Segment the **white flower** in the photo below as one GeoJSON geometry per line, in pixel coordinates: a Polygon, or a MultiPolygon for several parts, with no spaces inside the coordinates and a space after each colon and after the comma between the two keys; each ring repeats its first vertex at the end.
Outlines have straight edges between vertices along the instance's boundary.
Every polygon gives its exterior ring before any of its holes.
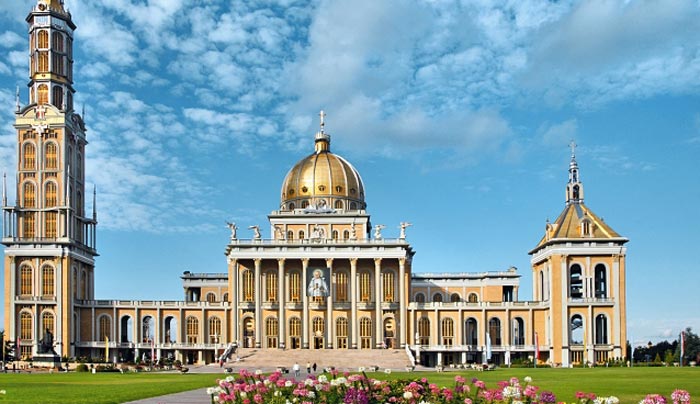
{"type": "Polygon", "coordinates": [[[526,376],[524,379],[524,380],[526,383],[530,383],[532,382],[532,378],[530,376],[526,376]]]}
{"type": "Polygon", "coordinates": [[[233,382],[235,380],[233,376],[228,376],[224,379],[228,382],[233,382]]]}
{"type": "MultiPolygon", "coordinates": [[[[210,395],[217,394],[217,389],[213,387],[209,387],[211,388],[207,388],[207,395],[210,395]]],[[[3,389],[1,392],[0,390],[0,394],[5,394],[3,389]]]]}
{"type": "Polygon", "coordinates": [[[265,379],[263,382],[264,385],[266,386],[270,386],[271,382],[269,379],[265,379]]]}
{"type": "Polygon", "coordinates": [[[385,369],[384,372],[386,374],[391,374],[391,369],[385,369]]]}
{"type": "Polygon", "coordinates": [[[611,396],[607,398],[606,403],[607,404],[619,404],[620,402],[619,398],[618,398],[615,396],[611,396]]]}
{"type": "Polygon", "coordinates": [[[257,369],[255,372],[256,375],[262,375],[263,372],[261,371],[263,370],[257,369]]]}
{"type": "Polygon", "coordinates": [[[518,387],[514,386],[506,386],[503,390],[503,394],[504,398],[520,398],[520,391],[518,387]]]}
{"type": "Polygon", "coordinates": [[[241,398],[245,398],[247,397],[247,393],[245,391],[241,391],[240,394],[241,398]]]}
{"type": "Polygon", "coordinates": [[[312,379],[306,379],[304,382],[306,386],[312,386],[314,384],[314,380],[312,379]]]}
{"type": "Polygon", "coordinates": [[[285,387],[291,387],[293,385],[292,381],[288,380],[286,381],[285,382],[285,387]]]}
{"type": "Polygon", "coordinates": [[[326,375],[319,375],[318,380],[321,383],[326,383],[328,380],[326,375]]]}
{"type": "Polygon", "coordinates": [[[413,396],[412,392],[408,391],[407,391],[403,393],[403,397],[408,400],[409,399],[413,398],[413,396]]]}
{"type": "Polygon", "coordinates": [[[274,396],[277,397],[281,396],[281,392],[279,390],[275,390],[273,393],[274,396]]]}
{"type": "Polygon", "coordinates": [[[430,404],[430,402],[424,401],[420,401],[420,403],[418,404],[430,404]]]}
{"type": "Polygon", "coordinates": [[[313,391],[308,391],[307,396],[307,397],[312,398],[316,397],[315,396],[315,392],[313,391]]]}

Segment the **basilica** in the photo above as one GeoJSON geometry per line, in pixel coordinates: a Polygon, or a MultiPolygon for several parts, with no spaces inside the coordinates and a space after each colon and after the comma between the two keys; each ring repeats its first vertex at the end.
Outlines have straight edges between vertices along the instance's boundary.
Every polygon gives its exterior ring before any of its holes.
{"type": "Polygon", "coordinates": [[[3,213],[5,338],[18,343],[18,357],[33,358],[49,332],[56,352],[61,356],[120,361],[146,356],[177,358],[189,363],[214,363],[227,346],[273,350],[350,350],[401,349],[416,362],[427,366],[474,363],[506,364],[526,360],[549,366],[602,363],[626,355],[626,240],[584,204],[584,190],[573,146],[562,213],[534,241],[530,251],[533,301],[519,300],[520,276],[514,267],[495,272],[422,273],[411,264],[415,252],[406,235],[407,222],[402,223],[399,238],[385,238],[380,225],[372,225],[363,180],[354,166],[332,151],[322,112],[319,132],[309,136],[309,155],[300,159],[281,179],[280,201],[271,201],[266,230],[251,225],[253,239],[238,238],[238,224],[229,222],[230,238],[225,246],[226,272],[172,274],[181,277],[185,291],[183,301],[100,300],[95,294],[96,237],[95,193],[85,189],[85,156],[89,151],[85,124],[73,104],[73,34],[76,27],[61,0],[38,0],[27,17],[29,49],[29,104],[15,106],[17,146],[16,202],[8,204],[5,179],[2,202],[3,213]],[[86,204],[93,203],[92,215],[86,215],[86,204]]]}

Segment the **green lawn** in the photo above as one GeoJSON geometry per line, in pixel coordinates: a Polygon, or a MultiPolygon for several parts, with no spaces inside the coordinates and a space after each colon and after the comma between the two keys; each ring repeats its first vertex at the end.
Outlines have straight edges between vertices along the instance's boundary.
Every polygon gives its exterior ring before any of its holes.
{"type": "MultiPolygon", "coordinates": [[[[467,371],[438,373],[430,372],[400,373],[395,371],[389,375],[382,373],[370,373],[368,376],[383,379],[411,379],[423,377],[441,386],[454,386],[454,376],[460,374],[469,380],[474,377],[484,380],[488,387],[494,387],[497,381],[506,380],[513,376],[522,379],[526,376],[533,377],[533,384],[543,389],[554,392],[560,401],[573,402],[576,391],[593,392],[601,396],[616,395],[624,404],[637,403],[648,393],[660,393],[667,397],[676,387],[690,391],[693,402],[700,402],[700,368],[639,368],[553,369],[544,368],[534,369],[499,369],[488,372],[467,371]]],[[[6,396],[0,396],[0,403],[36,404],[40,403],[71,404],[97,404],[118,403],[214,385],[217,378],[223,378],[224,374],[133,373],[129,374],[109,373],[82,373],[24,374],[0,373],[0,388],[7,391],[6,396]]]]}

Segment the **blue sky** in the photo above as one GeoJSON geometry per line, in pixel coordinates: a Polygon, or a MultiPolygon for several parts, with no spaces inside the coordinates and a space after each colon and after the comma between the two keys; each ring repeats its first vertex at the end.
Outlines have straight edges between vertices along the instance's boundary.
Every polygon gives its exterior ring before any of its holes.
{"type": "MultiPolygon", "coordinates": [[[[183,299],[181,272],[225,272],[226,221],[236,221],[242,229],[259,223],[269,238],[266,215],[278,208],[282,179],[294,163],[312,151],[320,108],[327,112],[326,129],[332,136],[331,150],[349,159],[362,175],[373,224],[386,224],[385,237],[397,236],[399,221],[413,222],[407,234],[415,250],[414,272],[494,271],[516,266],[522,276],[520,300],[532,299],[528,251],[541,239],[547,217],[552,220],[562,211],[569,156],[568,142],[575,138],[587,205],[630,241],[628,245],[628,331],[636,344],[672,338],[686,325],[700,331],[697,297],[700,267],[692,254],[700,241],[698,154],[700,150],[700,2],[687,0],[647,1],[413,1],[333,1],[65,0],[76,24],[75,67],[76,106],[85,105],[88,130],[87,180],[98,189],[98,251],[95,295],[100,299],[183,299]]],[[[13,129],[15,88],[20,85],[22,103],[27,103],[26,16],[34,0],[0,1],[0,168],[14,178],[17,140],[13,129]]]]}

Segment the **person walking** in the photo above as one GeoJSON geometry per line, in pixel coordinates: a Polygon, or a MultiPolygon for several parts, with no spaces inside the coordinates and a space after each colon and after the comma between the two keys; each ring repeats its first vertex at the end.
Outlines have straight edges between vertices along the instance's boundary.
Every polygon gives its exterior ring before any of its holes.
{"type": "Polygon", "coordinates": [[[296,362],[295,362],[292,368],[294,372],[295,377],[299,377],[300,373],[300,365],[296,362]]]}
{"type": "Polygon", "coordinates": [[[317,368],[317,364],[314,362],[312,366],[313,372],[315,373],[317,368]]]}
{"type": "Polygon", "coordinates": [[[307,370],[307,374],[310,374],[311,372],[311,363],[309,362],[308,361],[306,366],[307,370]]]}

